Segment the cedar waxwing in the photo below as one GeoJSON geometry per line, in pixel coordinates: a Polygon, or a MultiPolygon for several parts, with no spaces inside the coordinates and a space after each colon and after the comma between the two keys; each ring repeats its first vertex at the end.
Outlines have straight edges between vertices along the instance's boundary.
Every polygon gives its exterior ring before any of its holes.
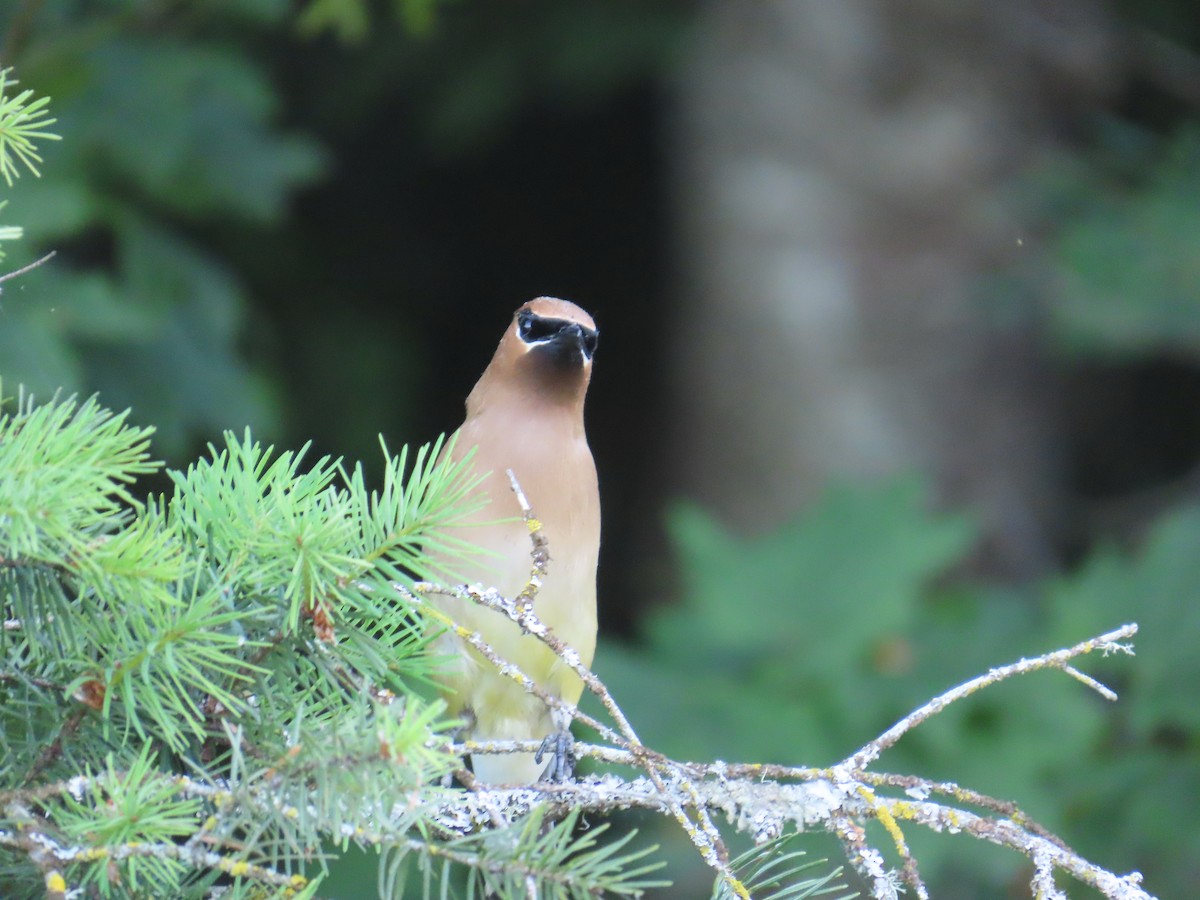
{"type": "MultiPolygon", "coordinates": [[[[458,536],[486,551],[466,564],[447,562],[447,568],[513,599],[525,588],[531,571],[530,536],[505,471],[511,469],[543,527],[550,555],[549,568],[534,602],[533,612],[590,667],[596,644],[596,576],[600,536],[600,511],[596,469],[584,430],[583,408],[599,334],[591,317],[574,303],[542,296],[518,308],[491,361],[466,401],[466,417],[451,451],[459,459],[475,448],[474,471],[488,473],[481,486],[489,502],[466,521],[458,536]]],[[[444,634],[437,650],[453,658],[441,677],[451,712],[467,721],[464,737],[476,740],[538,740],[569,735],[570,717],[554,712],[451,633],[444,634]]],[[[545,691],[575,707],[582,693],[583,682],[544,644],[499,613],[462,599],[435,597],[436,604],[460,625],[477,632],[502,658],[516,665],[545,691]]],[[[477,779],[498,785],[539,781],[544,766],[530,754],[476,755],[472,761],[477,779]]]]}

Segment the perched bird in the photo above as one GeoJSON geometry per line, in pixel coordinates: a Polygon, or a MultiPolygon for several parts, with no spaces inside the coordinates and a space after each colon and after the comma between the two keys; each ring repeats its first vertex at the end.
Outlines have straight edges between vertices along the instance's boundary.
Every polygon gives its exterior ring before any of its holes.
{"type": "MultiPolygon", "coordinates": [[[[594,319],[572,302],[542,296],[518,308],[491,361],[466,401],[466,415],[450,453],[459,460],[474,448],[474,471],[487,474],[481,486],[489,502],[456,528],[455,535],[483,549],[486,554],[446,565],[450,570],[512,598],[525,589],[531,569],[529,533],[505,472],[512,470],[542,526],[551,557],[532,611],[590,667],[596,643],[596,577],[600,537],[600,510],[596,469],[584,430],[583,409],[598,338],[594,319]]],[[[544,702],[507,677],[451,632],[441,635],[439,651],[453,659],[441,676],[451,713],[467,721],[465,736],[476,741],[557,739],[560,752],[569,734],[570,714],[554,713],[544,702]]],[[[458,623],[477,632],[502,658],[516,665],[545,691],[575,707],[584,688],[580,679],[547,646],[499,613],[457,598],[441,597],[435,602],[458,623]]],[[[471,760],[477,779],[487,783],[535,783],[545,767],[531,754],[477,755],[471,760]]]]}

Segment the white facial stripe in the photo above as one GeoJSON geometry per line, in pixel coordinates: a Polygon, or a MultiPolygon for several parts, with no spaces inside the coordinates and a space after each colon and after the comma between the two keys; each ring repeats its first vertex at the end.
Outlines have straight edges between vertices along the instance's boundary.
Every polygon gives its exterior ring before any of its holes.
{"type": "Polygon", "coordinates": [[[526,348],[530,348],[550,343],[554,338],[553,336],[536,340],[531,340],[527,339],[521,335],[519,323],[514,326],[514,333],[526,348]]]}

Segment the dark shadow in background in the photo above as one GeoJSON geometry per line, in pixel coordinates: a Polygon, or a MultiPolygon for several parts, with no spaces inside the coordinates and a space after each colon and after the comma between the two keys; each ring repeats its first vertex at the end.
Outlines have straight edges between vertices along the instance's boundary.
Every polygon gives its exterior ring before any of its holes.
{"type": "Polygon", "coordinates": [[[213,235],[229,248],[258,298],[255,350],[273,358],[286,386],[287,447],[314,440],[314,451],[361,459],[378,473],[378,433],[384,433],[390,448],[426,442],[461,423],[465,398],[485,367],[516,306],[543,293],[571,299],[593,313],[603,333],[587,409],[589,437],[600,473],[604,518],[600,597],[603,633],[629,633],[634,622],[633,595],[645,600],[645,589],[633,590],[650,531],[657,531],[663,497],[653,483],[660,437],[655,424],[665,381],[664,352],[672,338],[666,316],[667,197],[662,139],[664,101],[657,87],[645,82],[575,107],[541,102],[526,106],[502,128],[450,154],[431,150],[411,95],[414,87],[397,81],[392,95],[378,96],[352,128],[340,129],[321,119],[321,72],[336,72],[357,52],[367,61],[387,48],[346,52],[320,42],[302,65],[290,57],[276,60],[297,128],[322,136],[332,161],[330,178],[296,202],[288,227],[267,238],[237,234],[213,235]],[[279,259],[292,259],[287,271],[279,271],[279,259]]]}

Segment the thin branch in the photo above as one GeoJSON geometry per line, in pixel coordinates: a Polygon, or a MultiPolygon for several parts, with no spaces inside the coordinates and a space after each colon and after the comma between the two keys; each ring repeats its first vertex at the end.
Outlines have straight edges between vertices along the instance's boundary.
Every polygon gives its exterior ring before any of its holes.
{"type": "MultiPolygon", "coordinates": [[[[786,823],[809,830],[822,827],[838,835],[846,846],[849,861],[873,883],[876,897],[896,897],[900,880],[912,887],[918,897],[929,896],[899,826],[909,821],[938,830],[968,830],[976,836],[1023,853],[1040,865],[1050,865],[1119,898],[1148,898],[1136,874],[1119,878],[1090,863],[1012,804],[953,784],[906,776],[872,773],[854,765],[862,751],[840,766],[825,769],[744,763],[702,763],[673,761],[643,747],[617,747],[576,743],[572,749],[577,757],[644,769],[651,759],[657,770],[686,775],[686,785],[665,785],[661,779],[626,782],[607,776],[588,785],[539,785],[522,789],[480,789],[476,798],[488,804],[480,810],[504,809],[508,817],[521,815],[538,802],[549,800],[565,808],[605,811],[638,806],[676,815],[679,807],[721,811],[741,830],[749,830],[759,842],[778,835],[786,823]],[[904,866],[898,873],[888,869],[880,852],[869,845],[857,818],[878,818],[892,837],[904,866]],[[996,814],[990,816],[924,799],[938,793],[996,814]],[[906,797],[884,797],[875,792],[880,786],[902,789],[906,797]],[[789,787],[801,793],[778,796],[789,787]],[[805,782],[798,785],[781,784],[785,779],[805,782]],[[955,820],[970,824],[970,829],[952,824],[955,820]]],[[[1137,633],[1132,624],[1069,648],[999,668],[946,693],[910,714],[866,747],[877,754],[951,702],[1008,677],[1043,668],[1064,668],[1067,660],[1089,652],[1132,651],[1118,641],[1137,633]]],[[[455,744],[455,753],[529,753],[538,747],[537,741],[498,741],[455,744]]],[[[543,634],[535,616],[521,616],[507,600],[475,590],[472,597],[531,626],[531,634],[543,634]]]]}
{"type": "Polygon", "coordinates": [[[830,817],[831,830],[838,839],[850,864],[862,877],[873,885],[872,896],[875,900],[898,900],[899,893],[898,876],[888,868],[881,854],[867,843],[865,828],[858,824],[851,815],[844,811],[833,810],[830,817]]]}
{"type": "MultiPolygon", "coordinates": [[[[482,796],[484,788],[476,779],[473,772],[465,768],[459,768],[453,774],[455,779],[459,781],[468,791],[482,796]]],[[[496,805],[486,805],[490,815],[492,827],[499,829],[507,827],[512,823],[504,815],[496,805]]],[[[530,741],[531,745],[535,743],[540,747],[541,742],[530,741]]],[[[456,752],[454,746],[450,745],[450,752],[456,752]]],[[[535,747],[529,752],[535,752],[539,748],[535,747]]],[[[466,755],[462,752],[457,752],[459,756],[466,755]]]]}
{"type": "MultiPolygon", "coordinates": [[[[444,833],[465,834],[494,824],[498,815],[509,822],[549,803],[552,813],[572,810],[606,813],[619,809],[641,808],[665,815],[695,802],[761,843],[791,830],[829,831],[841,837],[852,865],[872,881],[876,897],[894,897],[902,879],[923,893],[917,874],[889,870],[882,854],[867,842],[861,819],[914,824],[937,831],[962,832],[1028,856],[1038,871],[1062,871],[1118,900],[1152,900],[1135,873],[1121,877],[1092,864],[997,801],[949,785],[908,777],[855,773],[845,768],[794,770],[792,774],[805,779],[798,784],[763,779],[759,765],[673,762],[674,767],[689,774],[687,790],[676,781],[663,788],[648,777],[626,780],[609,773],[567,783],[505,788],[477,785],[470,792],[438,792],[427,808],[431,821],[444,833]],[[919,799],[936,792],[961,795],[971,803],[999,807],[991,816],[958,805],[919,799]],[[884,796],[877,788],[881,784],[903,790],[904,796],[884,796]],[[877,789],[863,790],[872,781],[877,789]]],[[[280,804],[270,781],[253,784],[207,783],[176,775],[169,781],[174,792],[211,803],[217,818],[239,811],[260,809],[290,818],[300,813],[280,804]]],[[[91,793],[100,776],[78,776],[46,786],[0,793],[0,806],[41,807],[67,792],[76,798],[91,793]]],[[[381,847],[429,848],[409,835],[411,809],[397,807],[395,822],[381,821],[374,832],[357,834],[355,839],[381,847]]],[[[632,751],[577,743],[575,753],[627,766],[643,762],[632,751]]],[[[452,744],[454,752],[510,751],[531,753],[537,741],[452,744]]]]}
{"type": "Polygon", "coordinates": [[[52,251],[41,258],[19,269],[0,276],[0,283],[25,274],[41,266],[46,263],[55,256],[57,251],[52,251]]]}
{"type": "MultiPolygon", "coordinates": [[[[604,683],[588,668],[584,666],[575,651],[555,638],[562,648],[555,653],[569,665],[591,693],[597,697],[628,742],[628,747],[640,761],[640,766],[660,790],[666,792],[665,775],[682,790],[689,802],[672,804],[671,812],[706,862],[740,899],[750,900],[749,892],[729,867],[729,852],[717,828],[685,771],[660,754],[650,752],[638,737],[631,724],[604,683]],[[687,813],[691,809],[695,819],[687,813]]],[[[534,575],[539,571],[539,558],[548,555],[540,524],[535,517],[512,469],[506,472],[531,534],[534,575]]]]}
{"type": "Polygon", "coordinates": [[[916,861],[912,856],[906,839],[895,816],[891,812],[885,799],[879,798],[873,789],[865,785],[857,785],[856,790],[860,797],[871,806],[875,817],[882,825],[892,839],[897,853],[902,861],[903,865],[900,876],[915,892],[919,900],[929,900],[928,890],[921,879],[916,861]]]}
{"type": "Polygon", "coordinates": [[[132,841],[111,846],[93,846],[63,845],[47,834],[32,828],[24,828],[18,832],[0,830],[0,845],[20,849],[42,861],[43,869],[50,861],[63,865],[79,862],[93,863],[102,860],[117,862],[136,857],[178,860],[199,869],[217,871],[233,877],[246,879],[273,887],[294,890],[303,888],[309,880],[301,875],[290,875],[199,847],[169,842],[155,843],[132,841]]]}
{"type": "MultiPolygon", "coordinates": [[[[956,804],[974,806],[1014,822],[1028,832],[1053,843],[1065,852],[1075,853],[1064,841],[1034,820],[1015,803],[995,798],[950,782],[937,782],[915,776],[871,772],[856,772],[856,781],[871,788],[891,788],[902,790],[909,799],[924,801],[934,794],[951,798],[956,804]]],[[[674,765],[685,771],[694,780],[798,782],[813,783],[835,781],[840,775],[830,768],[794,767],[774,764],[714,762],[674,761],[674,765]]],[[[467,741],[450,745],[450,751],[456,755],[531,753],[537,750],[541,742],[536,740],[513,741],[467,741]]],[[[572,747],[572,754],[578,759],[590,759],[609,765],[639,768],[639,758],[631,751],[606,745],[577,742],[572,747]]],[[[540,789],[553,789],[546,785],[536,785],[540,789]]]]}
{"type": "MultiPolygon", "coordinates": [[[[530,608],[527,612],[527,621],[514,620],[540,639],[574,671],[591,693],[598,697],[615,724],[635,751],[643,746],[627,718],[603,683],[592,671],[582,664],[577,652],[553,635],[552,631],[538,620],[530,608]]],[[[548,557],[546,537],[541,533],[541,522],[534,517],[529,503],[511,468],[507,473],[510,483],[530,532],[534,576],[545,574],[545,561],[548,557]]],[[[519,597],[527,593],[536,594],[537,584],[533,578],[519,597]]]]}
{"type": "Polygon", "coordinates": [[[573,713],[574,717],[599,732],[602,737],[619,745],[624,744],[625,738],[611,727],[584,713],[572,709],[571,705],[544,690],[517,666],[502,658],[479,634],[458,624],[441,610],[423,598],[433,595],[447,596],[478,604],[505,614],[524,627],[528,626],[554,650],[556,644],[565,650],[567,646],[553,636],[531,611],[522,613],[515,612],[515,604],[502,596],[494,589],[481,590],[472,586],[453,588],[426,582],[419,582],[414,585],[415,594],[398,585],[393,585],[402,596],[429,616],[447,627],[495,667],[499,674],[516,682],[552,709],[573,713]]]}
{"type": "Polygon", "coordinates": [[[1031,833],[1050,841],[1068,853],[1074,852],[1063,840],[1035,821],[1014,803],[995,798],[950,782],[935,782],[912,776],[864,772],[859,774],[864,781],[876,787],[884,786],[902,788],[910,799],[923,800],[934,794],[953,798],[957,803],[975,806],[1010,820],[1031,833]]]}
{"type": "MultiPolygon", "coordinates": [[[[1063,668],[1068,661],[1082,655],[1098,651],[1106,654],[1118,651],[1132,655],[1133,651],[1130,646],[1118,642],[1137,634],[1137,624],[1131,623],[1115,630],[1080,643],[1070,648],[1057,650],[1032,659],[1024,659],[1012,664],[996,668],[942,694],[907,715],[844,761],[843,765],[858,771],[869,765],[910,730],[940,712],[952,703],[968,696],[983,688],[1012,677],[1047,668],[1063,668]]],[[[1088,678],[1087,683],[1111,699],[1115,694],[1088,678]]]]}
{"type": "Polygon", "coordinates": [[[1019,824],[1005,819],[981,816],[969,811],[928,803],[914,803],[898,800],[893,802],[893,814],[927,826],[936,831],[964,832],[994,844],[1020,852],[1035,862],[1035,866],[1049,867],[1069,873],[1079,881],[1097,889],[1107,897],[1117,900],[1147,900],[1152,896],[1141,887],[1142,877],[1137,871],[1120,877],[1091,863],[1052,841],[1023,829],[1019,824]]]}
{"type": "Polygon", "coordinates": [[[1058,667],[1067,674],[1094,690],[1107,700],[1115,702],[1119,699],[1115,691],[1088,675],[1065,663],[1058,667]]]}

